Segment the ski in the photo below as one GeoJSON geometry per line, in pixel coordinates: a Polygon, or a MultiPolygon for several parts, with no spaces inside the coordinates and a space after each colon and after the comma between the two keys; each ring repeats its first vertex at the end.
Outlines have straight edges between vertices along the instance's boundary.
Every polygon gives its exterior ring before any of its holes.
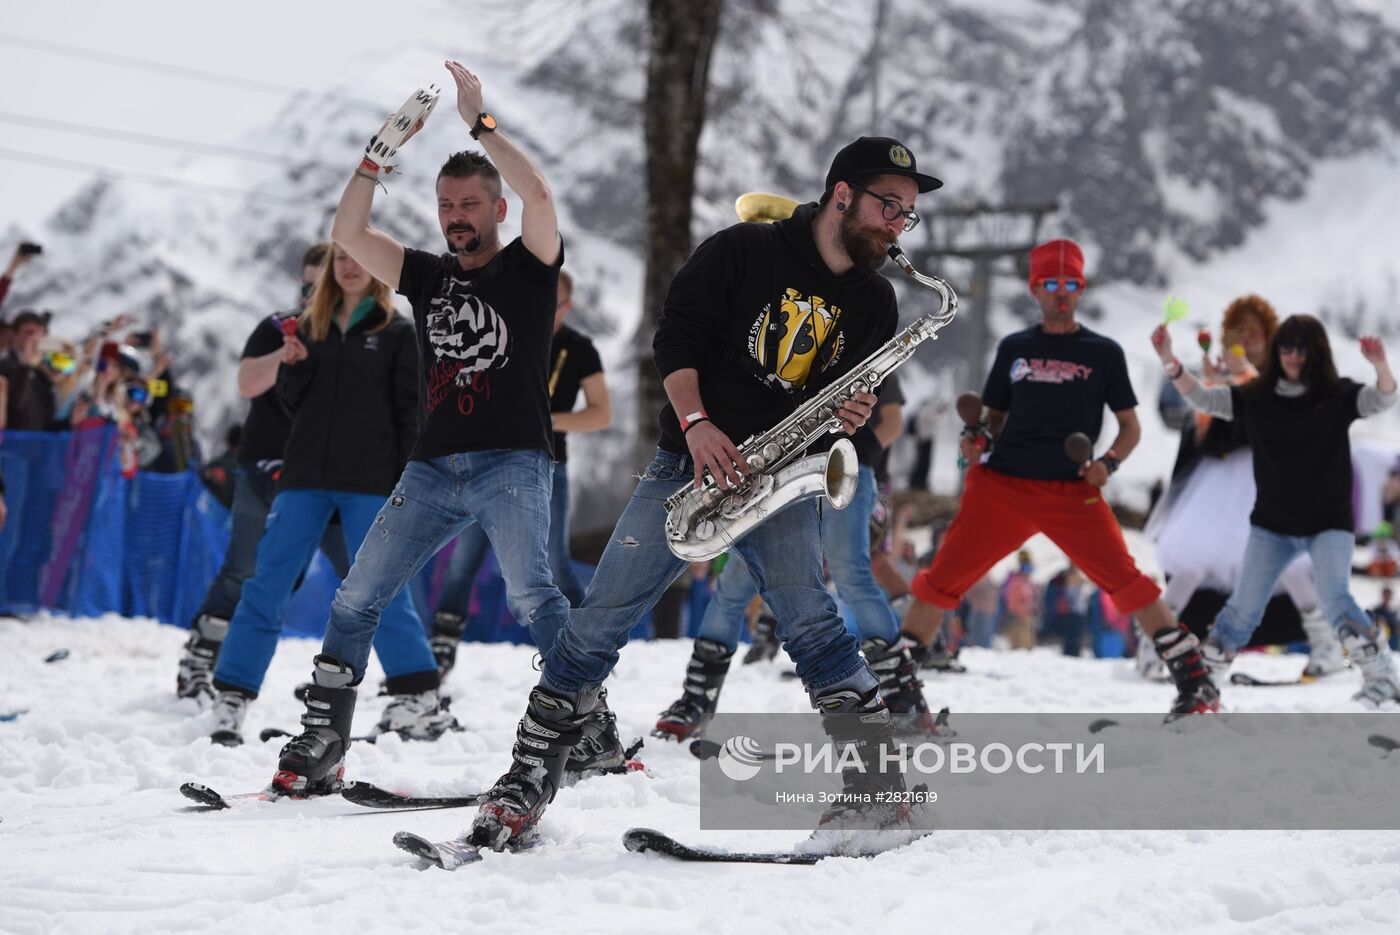
{"type": "Polygon", "coordinates": [[[466,864],[482,860],[481,852],[476,846],[457,842],[434,842],[410,832],[398,832],[392,837],[395,846],[444,870],[454,870],[466,864]]]}
{"type": "Polygon", "coordinates": [[[351,782],[341,790],[342,796],[351,803],[373,809],[427,809],[468,807],[478,804],[481,794],[475,793],[452,795],[435,795],[423,796],[398,793],[364,782],[351,782]]]}
{"type": "MultiPolygon", "coordinates": [[[[689,745],[689,749],[693,756],[702,760],[706,760],[718,757],[723,748],[723,744],[705,739],[695,739],[689,745]]],[[[777,757],[773,752],[751,751],[746,754],[757,760],[772,760],[777,757]]]]}
{"type": "Polygon", "coordinates": [[[285,791],[272,785],[254,792],[230,794],[223,794],[205,785],[195,782],[186,782],[180,786],[180,792],[186,798],[211,811],[230,809],[243,802],[275,802],[285,799],[300,801],[316,798],[325,798],[339,794],[339,792],[319,793],[309,795],[285,791]]]}
{"type": "Polygon", "coordinates": [[[180,792],[184,797],[209,810],[218,810],[231,809],[236,800],[275,801],[288,796],[270,787],[255,792],[224,795],[205,785],[193,782],[186,782],[180,786],[180,792]]]}
{"type": "Polygon", "coordinates": [[[1367,739],[1369,744],[1382,750],[1388,753],[1400,748],[1400,741],[1383,734],[1370,734],[1367,739]]]}
{"type": "Polygon", "coordinates": [[[1235,672],[1230,675],[1230,683],[1237,686],[1260,687],[1274,687],[1304,685],[1319,681],[1317,676],[1304,674],[1292,679],[1278,680],[1269,680],[1259,679],[1241,672],[1235,672]]]}
{"type": "MultiPolygon", "coordinates": [[[[1167,714],[1161,722],[1161,726],[1178,731],[1189,728],[1199,718],[1209,716],[1228,716],[1228,711],[1223,709],[1215,712],[1199,712],[1177,715],[1167,714]]],[[[1100,718],[1089,722],[1088,729],[1089,733],[1097,734],[1111,727],[1121,726],[1119,721],[1107,718],[1100,718]]]]}
{"type": "Polygon", "coordinates": [[[805,854],[792,851],[754,852],[730,851],[717,848],[686,845],[658,831],[642,828],[632,828],[623,835],[623,844],[627,850],[636,853],[653,853],[682,861],[811,865],[830,855],[820,854],[805,854]]]}
{"type": "MultiPolygon", "coordinates": [[[[409,810],[448,809],[478,805],[483,793],[469,793],[449,795],[411,795],[394,792],[365,782],[351,782],[341,790],[341,794],[348,802],[372,809],[409,810]]],[[[643,763],[634,759],[628,759],[623,765],[604,769],[592,769],[566,775],[565,784],[572,785],[581,780],[603,775],[622,775],[633,772],[644,771],[643,763]]]]}
{"type": "MultiPolygon", "coordinates": [[[[982,678],[999,681],[1011,680],[1014,676],[1005,672],[985,671],[978,669],[968,669],[960,663],[954,668],[943,668],[927,666],[921,667],[921,671],[939,674],[966,675],[976,678],[982,678]]],[[[787,680],[796,680],[800,677],[795,670],[783,670],[780,674],[780,678],[787,680]]]]}
{"type": "MultiPolygon", "coordinates": [[[[460,839],[443,842],[434,842],[414,833],[400,831],[393,836],[393,842],[398,848],[426,861],[431,865],[449,871],[483,859],[483,853],[490,851],[460,839]]],[[[531,849],[539,845],[542,839],[531,833],[517,843],[513,841],[505,846],[505,852],[518,852],[531,849]]]]}

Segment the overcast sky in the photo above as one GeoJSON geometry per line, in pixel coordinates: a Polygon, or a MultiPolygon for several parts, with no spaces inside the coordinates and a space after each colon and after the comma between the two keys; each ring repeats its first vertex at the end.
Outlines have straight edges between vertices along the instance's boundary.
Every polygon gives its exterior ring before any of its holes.
{"type": "Polygon", "coordinates": [[[321,88],[326,75],[342,74],[346,63],[382,43],[388,45],[433,34],[431,23],[396,12],[394,5],[363,0],[246,0],[234,4],[192,0],[49,0],[5,3],[0,21],[0,231],[13,222],[33,230],[65,197],[93,176],[90,172],[41,164],[54,157],[159,174],[167,173],[184,154],[172,150],[21,125],[14,118],[36,118],[219,144],[263,120],[284,103],[286,96],[159,74],[77,56],[21,47],[13,39],[77,47],[294,87],[321,88]],[[14,152],[39,154],[37,159],[17,157],[14,152]]]}

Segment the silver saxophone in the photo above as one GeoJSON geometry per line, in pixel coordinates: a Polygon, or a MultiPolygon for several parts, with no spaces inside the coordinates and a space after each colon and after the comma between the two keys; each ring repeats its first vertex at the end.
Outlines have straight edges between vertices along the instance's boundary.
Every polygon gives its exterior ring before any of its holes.
{"type": "Polygon", "coordinates": [[[708,474],[701,489],[690,484],[667,500],[666,537],[669,548],[677,557],[687,561],[703,561],[719,556],[773,513],[796,501],[826,495],[834,508],[844,509],[854,497],[858,478],[856,449],[848,439],[840,439],[826,452],[795,460],[819,437],[843,429],[836,413],[858,393],[872,393],[890,373],[910,358],[920,343],[934,337],[957,316],[957,295],[945,280],[917,272],[897,244],[890,244],[886,252],[910,279],[940,296],[940,308],[915,320],[855,367],[765,433],[748,438],[738,447],[751,471],[740,483],[722,490],[708,474]]]}

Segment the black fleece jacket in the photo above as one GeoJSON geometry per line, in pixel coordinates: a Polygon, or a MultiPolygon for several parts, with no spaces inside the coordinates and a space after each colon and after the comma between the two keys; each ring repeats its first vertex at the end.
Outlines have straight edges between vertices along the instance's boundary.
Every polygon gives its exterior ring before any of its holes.
{"type": "MultiPolygon", "coordinates": [[[[843,374],[893,336],[899,318],[893,287],[880,274],[858,269],[837,277],[827,268],[814,244],[812,222],[819,207],[814,203],[799,206],[791,218],[774,224],[741,223],[716,233],[699,246],[672,280],[653,341],[656,366],[663,379],[679,369],[697,369],[701,399],[709,418],[737,444],[783,420],[801,402],[843,374]]],[[[674,408],[668,404],[660,411],[661,448],[678,453],[688,451],[674,408]]]]}
{"type": "Polygon", "coordinates": [[[387,495],[392,491],[413,447],[418,433],[418,369],[416,340],[412,323],[396,313],[382,330],[372,330],[386,319],[385,309],[377,308],[343,334],[333,321],[326,341],[305,341],[310,356],[299,364],[279,367],[277,392],[293,416],[279,485],[281,489],[319,489],[387,495]]]}

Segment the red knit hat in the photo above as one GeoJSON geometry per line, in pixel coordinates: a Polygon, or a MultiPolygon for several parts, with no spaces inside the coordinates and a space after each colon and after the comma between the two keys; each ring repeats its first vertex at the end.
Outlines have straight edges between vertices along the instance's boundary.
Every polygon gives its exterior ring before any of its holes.
{"type": "Polygon", "coordinates": [[[1030,269],[1029,279],[1031,287],[1045,278],[1069,278],[1085,282],[1083,252],[1073,241],[1066,239],[1058,239],[1043,243],[1033,248],[1029,253],[1030,269]]]}

